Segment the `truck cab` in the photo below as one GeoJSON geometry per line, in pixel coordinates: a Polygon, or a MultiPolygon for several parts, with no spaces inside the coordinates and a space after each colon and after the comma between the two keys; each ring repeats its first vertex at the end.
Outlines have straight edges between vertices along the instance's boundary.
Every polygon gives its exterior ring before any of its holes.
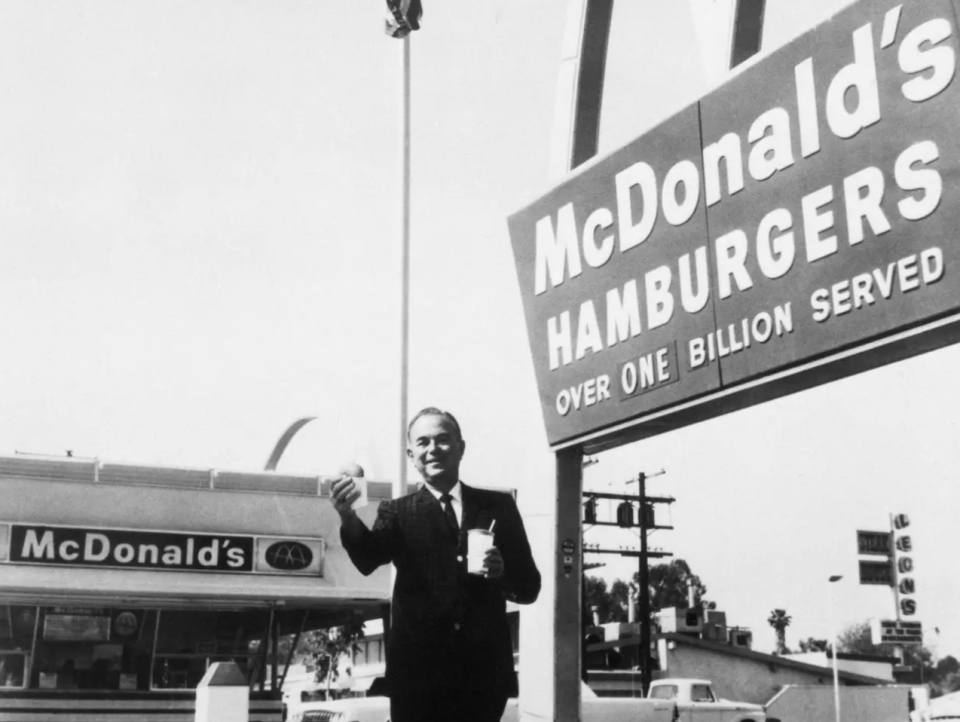
{"type": "MultiPolygon", "coordinates": [[[[675,722],[679,719],[676,706],[671,700],[630,698],[599,698],[588,686],[581,682],[582,718],[583,722],[675,722]]],[[[390,722],[389,699],[385,696],[368,697],[362,698],[306,703],[295,707],[288,718],[288,722],[390,722]]],[[[507,703],[501,722],[518,722],[520,718],[519,702],[518,698],[511,698],[507,703]]]]}
{"type": "Polygon", "coordinates": [[[709,680],[672,678],[652,681],[648,695],[649,699],[670,700],[676,703],[679,722],[778,722],[767,717],[762,706],[754,704],[720,699],[715,693],[709,680]]]}

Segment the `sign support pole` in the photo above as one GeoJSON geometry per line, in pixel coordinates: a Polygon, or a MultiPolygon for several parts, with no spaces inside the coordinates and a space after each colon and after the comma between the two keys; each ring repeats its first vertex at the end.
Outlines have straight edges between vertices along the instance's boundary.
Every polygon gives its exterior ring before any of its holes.
{"type": "MultiPolygon", "coordinates": [[[[891,567],[892,589],[894,598],[895,610],[895,620],[899,623],[901,619],[899,581],[899,574],[896,561],[896,530],[894,522],[894,515],[889,513],[891,551],[890,549],[891,567]]],[[[899,646],[895,649],[902,651],[899,646]]]]}
{"type": "MultiPolygon", "coordinates": [[[[549,173],[552,179],[560,179],[577,165],[596,155],[598,149],[600,112],[607,46],[614,0],[566,0],[567,21],[563,41],[558,79],[553,134],[551,140],[549,173]]],[[[555,453],[556,507],[553,572],[555,584],[553,625],[555,652],[553,661],[553,722],[579,722],[581,713],[581,602],[583,562],[581,508],[583,477],[583,449],[578,444],[555,453]],[[573,554],[565,552],[573,543],[573,554]]]]}
{"type": "MultiPolygon", "coordinates": [[[[896,528],[894,518],[894,513],[889,513],[890,533],[890,543],[891,547],[890,551],[891,565],[892,586],[895,608],[895,618],[898,628],[900,627],[901,617],[899,582],[899,571],[897,566],[896,553],[896,528]]],[[[895,657],[896,657],[900,666],[904,666],[906,661],[905,652],[905,647],[900,644],[896,644],[893,648],[895,657]]]]}
{"type": "Polygon", "coordinates": [[[578,722],[581,718],[581,645],[582,541],[581,502],[583,479],[583,452],[578,446],[556,452],[556,512],[554,626],[555,651],[554,670],[554,721],[559,722],[578,722]],[[575,550],[572,555],[565,552],[571,548],[571,541],[575,550]]]}

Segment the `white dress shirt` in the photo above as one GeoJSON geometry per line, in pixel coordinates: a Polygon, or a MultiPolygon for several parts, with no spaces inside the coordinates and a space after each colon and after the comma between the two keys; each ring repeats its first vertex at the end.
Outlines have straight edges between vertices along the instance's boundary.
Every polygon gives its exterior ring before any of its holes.
{"type": "MultiPolygon", "coordinates": [[[[462,488],[461,483],[459,480],[449,492],[451,499],[450,503],[456,516],[458,525],[462,528],[463,507],[462,500],[462,488]]],[[[426,488],[440,501],[442,508],[443,502],[439,500],[443,494],[434,488],[430,484],[425,483],[426,488]]]]}

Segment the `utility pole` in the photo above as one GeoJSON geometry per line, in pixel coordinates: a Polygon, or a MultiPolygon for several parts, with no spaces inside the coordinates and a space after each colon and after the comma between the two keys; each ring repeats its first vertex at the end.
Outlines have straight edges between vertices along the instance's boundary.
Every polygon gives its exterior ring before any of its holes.
{"type": "Polygon", "coordinates": [[[646,494],[646,476],[644,472],[640,472],[637,479],[640,500],[639,517],[640,539],[640,550],[638,580],[639,585],[638,594],[638,615],[640,623],[641,669],[641,686],[645,697],[651,680],[651,661],[650,657],[651,635],[649,585],[649,575],[647,533],[647,524],[648,520],[646,494]]]}
{"type": "Polygon", "coordinates": [[[590,525],[619,526],[623,528],[639,527],[640,551],[604,549],[584,545],[584,553],[613,554],[638,557],[638,621],[640,628],[640,664],[642,695],[646,695],[652,676],[651,643],[651,615],[649,589],[649,559],[673,556],[668,552],[649,549],[647,534],[652,529],[672,529],[672,526],[657,525],[653,513],[653,505],[659,503],[671,504],[676,500],[672,497],[649,497],[646,492],[646,479],[666,472],[662,470],[653,474],[640,472],[636,479],[627,480],[627,484],[638,483],[638,495],[602,493],[598,492],[582,492],[587,500],[584,505],[584,523],[590,525]],[[618,499],[622,502],[617,508],[617,522],[599,521],[596,517],[596,499],[618,499]],[[639,503],[635,524],[632,501],[639,503]]]}
{"type": "MultiPolygon", "coordinates": [[[[638,514],[638,522],[640,533],[640,548],[638,578],[638,614],[640,625],[640,642],[641,684],[644,697],[648,691],[652,675],[651,652],[651,616],[649,590],[649,556],[647,534],[649,527],[656,528],[655,522],[651,526],[653,502],[648,500],[646,492],[646,481],[649,475],[640,471],[637,477],[639,505],[638,514]]],[[[666,472],[662,470],[649,476],[661,475],[666,472]]]]}

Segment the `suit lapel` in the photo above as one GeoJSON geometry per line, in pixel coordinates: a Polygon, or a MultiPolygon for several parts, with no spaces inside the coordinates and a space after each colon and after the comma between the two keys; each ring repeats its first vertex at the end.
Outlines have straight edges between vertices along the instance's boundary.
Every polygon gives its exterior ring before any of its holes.
{"type": "Polygon", "coordinates": [[[462,506],[461,529],[461,540],[465,538],[466,534],[469,529],[474,528],[478,509],[474,490],[461,482],[461,500],[462,506]]]}
{"type": "Polygon", "coordinates": [[[461,529],[461,535],[465,536],[468,530],[477,528],[488,529],[493,519],[492,513],[483,495],[475,489],[466,485],[461,482],[463,510],[461,529]]]}

